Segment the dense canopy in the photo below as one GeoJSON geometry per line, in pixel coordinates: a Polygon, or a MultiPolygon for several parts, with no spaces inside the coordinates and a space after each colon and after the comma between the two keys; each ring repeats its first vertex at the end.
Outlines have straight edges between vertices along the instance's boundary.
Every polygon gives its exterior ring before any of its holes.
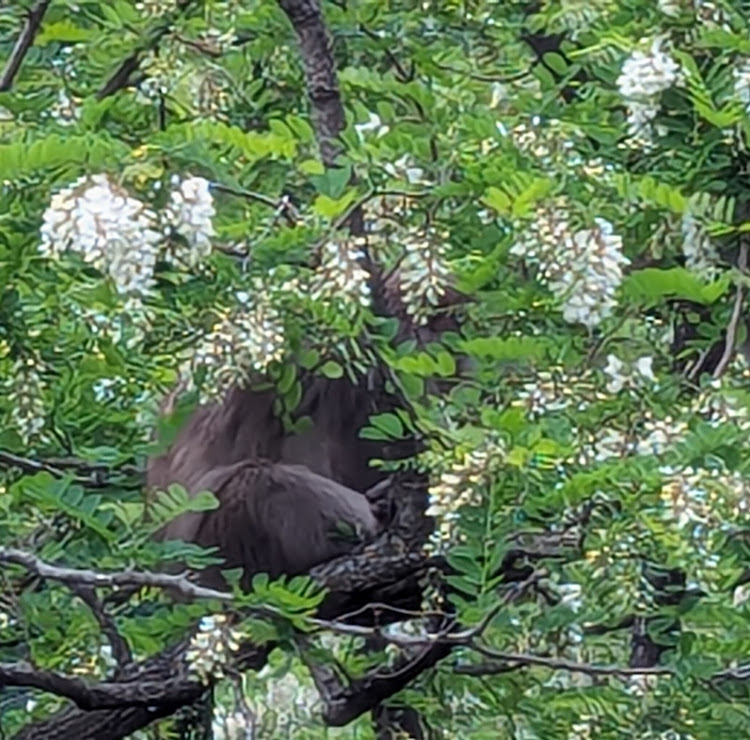
{"type": "MultiPolygon", "coordinates": [[[[750,7],[731,0],[556,0],[499,2],[491,0],[22,0],[0,6],[0,605],[0,729],[14,738],[318,737],[426,737],[449,738],[704,740],[750,734],[750,507],[749,280],[750,7]],[[375,409],[360,436],[387,445],[418,436],[424,449],[408,464],[424,473],[434,527],[426,543],[341,560],[289,581],[256,577],[252,593],[217,594],[158,569],[164,558],[179,558],[196,568],[213,560],[198,547],[153,542],[152,533],[178,513],[217,505],[210,492],[190,501],[179,486],[147,497],[142,484],[146,458],[171,440],[194,406],[261,372],[279,392],[278,414],[293,425],[308,375],[359,384],[374,367],[385,368],[404,408],[375,409]],[[399,566],[420,609],[405,610],[395,624],[314,618],[325,588],[363,594],[399,566]],[[460,328],[417,342],[455,300],[461,291],[460,328]]],[[[409,466],[390,464],[395,479],[409,466]]]]}

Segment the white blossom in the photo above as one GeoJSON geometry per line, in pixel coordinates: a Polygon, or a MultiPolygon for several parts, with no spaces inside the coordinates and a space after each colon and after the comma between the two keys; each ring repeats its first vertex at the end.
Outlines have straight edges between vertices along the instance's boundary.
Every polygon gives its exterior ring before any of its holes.
{"type": "Polygon", "coordinates": [[[668,417],[664,419],[656,420],[647,419],[644,423],[638,439],[634,447],[635,454],[642,455],[662,455],[677,444],[685,439],[688,429],[687,424],[683,421],[675,421],[668,417]]]}
{"type": "Polygon", "coordinates": [[[382,123],[381,119],[376,113],[370,112],[369,117],[367,122],[360,124],[355,124],[354,128],[360,140],[363,141],[366,133],[374,132],[376,138],[379,138],[385,135],[389,130],[388,125],[382,123]]]}
{"type": "Polygon", "coordinates": [[[577,612],[582,608],[583,602],[582,598],[583,592],[582,585],[575,583],[557,583],[554,587],[555,591],[560,595],[561,599],[560,603],[569,607],[572,611],[577,612]]]}
{"type": "Polygon", "coordinates": [[[435,518],[435,526],[426,549],[432,552],[440,552],[456,542],[457,536],[455,527],[462,506],[481,504],[481,486],[484,482],[488,470],[504,459],[505,449],[499,441],[487,440],[483,448],[460,453],[441,473],[438,479],[431,484],[429,490],[429,503],[426,515],[435,518]]]}
{"type": "Polygon", "coordinates": [[[398,179],[402,179],[411,184],[426,183],[425,173],[423,169],[414,165],[410,155],[405,154],[397,160],[385,164],[383,168],[388,175],[398,179]]]}
{"type": "Polygon", "coordinates": [[[365,254],[347,240],[339,242],[335,241],[326,242],[321,251],[320,262],[311,286],[311,297],[317,300],[333,301],[341,299],[346,303],[367,307],[370,303],[369,273],[360,264],[365,254]]]}
{"type": "Polygon", "coordinates": [[[11,423],[25,445],[40,437],[46,422],[46,410],[42,399],[45,390],[45,386],[38,371],[38,362],[32,358],[18,359],[13,365],[4,384],[7,403],[12,410],[11,415],[11,423]]]}
{"type": "Polygon", "coordinates": [[[746,584],[741,584],[734,589],[733,596],[733,605],[735,608],[740,606],[747,602],[750,597],[750,585],[746,584]]]}
{"type": "Polygon", "coordinates": [[[607,388],[608,393],[616,394],[625,388],[634,388],[646,385],[644,381],[655,384],[656,378],[653,372],[653,358],[649,356],[643,356],[637,359],[632,365],[628,365],[613,354],[608,354],[607,363],[603,370],[608,377],[607,388]]]}
{"type": "Polygon", "coordinates": [[[682,81],[682,75],[678,63],[668,54],[661,49],[662,39],[656,38],[652,40],[648,51],[635,50],[625,62],[617,82],[618,88],[627,105],[628,114],[627,118],[628,132],[632,145],[647,145],[651,143],[652,123],[660,107],[660,96],[665,90],[682,81]]]}
{"type": "Polygon", "coordinates": [[[670,17],[676,17],[680,15],[682,9],[680,0],[658,0],[657,5],[659,10],[666,15],[670,17]]]}
{"type": "Polygon", "coordinates": [[[213,740],[250,740],[255,737],[252,726],[248,726],[248,721],[243,712],[235,711],[227,713],[219,711],[218,706],[214,712],[214,716],[212,720],[212,730],[213,740]]]}
{"type": "Polygon", "coordinates": [[[258,285],[253,299],[246,305],[231,311],[227,311],[198,346],[191,360],[191,374],[195,375],[200,369],[206,372],[205,387],[209,395],[222,395],[231,386],[246,381],[251,372],[265,370],[271,362],[279,360],[285,355],[285,334],[283,324],[277,311],[269,302],[258,285]]]}
{"type": "Polygon", "coordinates": [[[189,647],[185,655],[190,671],[204,682],[222,677],[224,673],[224,668],[231,656],[238,648],[241,637],[239,633],[230,626],[225,615],[219,614],[202,618],[197,633],[191,638],[189,647]]]}
{"type": "Polygon", "coordinates": [[[710,279],[715,276],[718,269],[719,256],[705,228],[690,212],[686,211],[683,215],[681,224],[682,242],[682,251],[685,258],[685,264],[687,268],[701,276],[710,279]]]}
{"type": "Polygon", "coordinates": [[[210,254],[212,245],[211,240],[214,235],[213,219],[216,213],[209,183],[206,179],[199,177],[189,177],[182,179],[177,177],[173,179],[173,187],[165,213],[167,223],[186,240],[190,248],[187,254],[187,262],[193,266],[210,254]]]}
{"type": "Polygon", "coordinates": [[[43,255],[56,258],[69,250],[79,253],[82,258],[110,276],[118,292],[125,294],[144,294],[152,287],[153,273],[162,235],[157,229],[156,216],[143,202],[129,195],[125,189],[115,184],[104,174],[82,177],[70,186],[53,195],[43,217],[40,250],[43,255]]]}
{"type": "Polygon", "coordinates": [[[177,5],[177,0],[138,0],[135,5],[135,9],[147,17],[157,17],[163,15],[176,9],[177,5]]]}
{"type": "Polygon", "coordinates": [[[750,114],[750,60],[744,59],[733,69],[734,85],[734,93],[743,105],[746,112],[750,114]]]}
{"type": "Polygon", "coordinates": [[[622,268],[630,262],[622,253],[622,239],[613,233],[611,224],[598,218],[594,227],[572,233],[565,215],[546,208],[538,208],[536,221],[516,242],[511,249],[512,254],[522,256],[527,263],[539,264],[539,277],[563,303],[563,319],[570,323],[580,323],[588,327],[597,326],[611,314],[616,304],[616,294],[623,277],[622,268]]]}
{"type": "Polygon", "coordinates": [[[73,125],[80,117],[80,107],[79,109],[80,100],[76,100],[70,97],[65,89],[59,89],[57,100],[49,110],[48,115],[62,125],[73,125]]]}
{"type": "MultiPolygon", "coordinates": [[[[403,245],[405,255],[399,267],[398,276],[402,299],[408,314],[418,321],[425,320],[428,315],[428,308],[437,306],[450,280],[450,275],[445,258],[445,241],[438,242],[436,237],[421,236],[406,241],[403,245]]],[[[446,235],[440,235],[444,239],[446,235]]]]}
{"type": "Polygon", "coordinates": [[[620,94],[626,99],[639,100],[648,100],[659,95],[680,80],[680,68],[677,62],[668,54],[661,49],[662,39],[654,38],[648,51],[635,50],[625,62],[617,82],[620,94]]]}
{"type": "Polygon", "coordinates": [[[144,72],[144,78],[138,85],[137,92],[135,98],[139,103],[150,105],[171,92],[179,85],[180,81],[192,72],[192,68],[185,64],[182,55],[177,54],[174,47],[160,48],[158,54],[152,51],[143,57],[139,68],[144,72]]]}

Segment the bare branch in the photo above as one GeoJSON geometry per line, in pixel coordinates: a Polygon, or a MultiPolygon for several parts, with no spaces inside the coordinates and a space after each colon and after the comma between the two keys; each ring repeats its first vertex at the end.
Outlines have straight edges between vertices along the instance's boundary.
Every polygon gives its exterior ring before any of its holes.
{"type": "MultiPolygon", "coordinates": [[[[745,292],[744,286],[742,282],[738,282],[732,314],[727,328],[724,351],[713,373],[714,378],[720,378],[723,374],[731,361],[735,351],[736,339],[739,323],[742,317],[742,310],[744,302],[745,292]]],[[[748,256],[748,244],[746,239],[743,238],[738,259],[738,268],[741,273],[740,280],[743,279],[747,268],[748,256]]]]}
{"type": "Polygon", "coordinates": [[[13,564],[18,565],[43,578],[51,579],[69,586],[108,587],[146,586],[171,590],[191,599],[214,599],[222,601],[230,601],[234,598],[232,594],[201,587],[191,582],[185,574],[175,574],[128,571],[104,573],[88,569],[71,568],[52,565],[32,554],[15,548],[0,547],[0,563],[13,564]]]}
{"type": "MultiPolygon", "coordinates": [[[[0,467],[9,468],[17,468],[27,473],[33,473],[46,472],[57,478],[64,478],[71,474],[67,471],[74,470],[78,473],[70,477],[72,482],[88,488],[104,488],[113,484],[112,475],[133,476],[142,477],[143,471],[136,467],[128,465],[116,470],[102,464],[91,464],[84,461],[66,458],[45,460],[36,460],[18,455],[8,451],[0,450],[0,467]]],[[[140,479],[137,486],[141,485],[140,479]]],[[[119,479],[117,483],[122,484],[119,479]]]]}
{"type": "Polygon", "coordinates": [[[243,189],[235,188],[216,182],[211,182],[211,189],[216,191],[225,193],[255,201],[274,209],[277,210],[279,216],[283,216],[289,226],[295,226],[299,218],[299,214],[294,206],[286,196],[281,196],[278,200],[264,194],[243,189]]]}
{"type": "Polygon", "coordinates": [[[112,651],[112,655],[118,667],[118,673],[126,666],[132,663],[132,655],[128,643],[120,634],[111,615],[107,611],[96,595],[95,589],[88,586],[73,586],[72,590],[89,608],[96,619],[103,633],[108,640],[112,651]]]}
{"type": "Polygon", "coordinates": [[[26,55],[31,47],[40,27],[51,0],[39,0],[28,13],[25,25],[17,40],[0,78],[0,92],[9,91],[26,55]]]}
{"type": "Polygon", "coordinates": [[[485,656],[495,659],[496,663],[486,663],[475,665],[458,665],[453,668],[455,673],[474,676],[493,675],[528,666],[539,666],[555,670],[560,670],[591,675],[604,675],[622,677],[628,677],[646,675],[674,675],[674,670],[664,667],[645,667],[641,668],[613,666],[600,666],[572,661],[567,659],[538,656],[529,654],[498,651],[475,644],[470,647],[485,656]]]}

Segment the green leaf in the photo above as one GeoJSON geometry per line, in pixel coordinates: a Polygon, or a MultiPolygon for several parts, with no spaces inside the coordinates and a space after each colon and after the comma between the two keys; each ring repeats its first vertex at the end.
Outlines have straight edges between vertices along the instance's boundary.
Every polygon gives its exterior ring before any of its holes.
{"type": "Polygon", "coordinates": [[[730,285],[731,279],[729,275],[724,275],[714,282],[704,283],[692,272],[680,267],[666,269],[647,268],[630,273],[623,282],[622,290],[625,297],[634,301],[654,305],[662,298],[668,296],[689,300],[704,305],[709,305],[715,302],[726,293],[730,285]]]}
{"type": "Polygon", "coordinates": [[[343,377],[344,371],[340,364],[332,360],[327,360],[320,369],[320,372],[326,377],[332,379],[337,379],[343,377]]]}

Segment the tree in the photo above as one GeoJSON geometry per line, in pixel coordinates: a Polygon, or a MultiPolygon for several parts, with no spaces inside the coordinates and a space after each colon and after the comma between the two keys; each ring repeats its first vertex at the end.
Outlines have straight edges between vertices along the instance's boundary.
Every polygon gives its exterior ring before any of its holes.
{"type": "MultiPolygon", "coordinates": [[[[0,703],[5,734],[22,738],[198,736],[213,721],[215,736],[320,737],[326,724],[348,737],[384,736],[400,719],[378,705],[409,707],[410,732],[449,738],[709,738],[746,731],[748,470],[746,160],[750,97],[747,13],[736,3],[674,2],[404,2],[316,3],[54,0],[0,10],[3,67],[0,71],[0,347],[3,489],[0,499],[0,703]],[[165,556],[207,564],[211,553],[151,542],[154,529],[190,506],[215,506],[209,493],[190,503],[177,487],[147,502],[140,483],[156,425],[168,438],[195,402],[258,368],[283,391],[282,415],[299,401],[299,383],[288,359],[309,371],[356,378],[375,360],[386,364],[414,412],[375,414],[364,434],[393,441],[419,430],[427,446],[415,464],[430,476],[430,513],[436,524],[427,549],[384,538],[349,558],[322,565],[308,577],[273,583],[258,577],[252,594],[210,592],[156,567],[165,556]],[[402,307],[418,324],[434,314],[450,279],[472,299],[463,333],[423,347],[390,343],[396,327],[371,298],[365,266],[398,270],[402,307]],[[412,599],[418,610],[384,610],[383,622],[314,618],[323,587],[355,595],[380,589],[384,600],[412,599]],[[156,422],[163,399],[181,381],[189,389],[167,421],[156,422]],[[471,377],[454,380],[458,355],[473,360],[471,377]],[[438,379],[446,392],[426,399],[424,386],[438,379]],[[367,711],[382,719],[373,731],[367,711]],[[176,605],[166,587],[186,598],[176,605]]],[[[407,499],[396,467],[392,496],[407,499]]]]}

